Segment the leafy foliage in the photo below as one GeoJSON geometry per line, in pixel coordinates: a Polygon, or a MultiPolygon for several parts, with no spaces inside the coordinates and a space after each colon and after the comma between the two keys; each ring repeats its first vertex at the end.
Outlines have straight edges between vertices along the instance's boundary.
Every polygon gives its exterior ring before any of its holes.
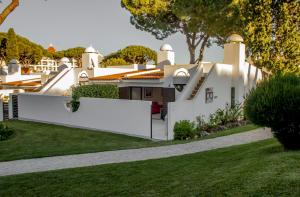
{"type": "MultiPolygon", "coordinates": [[[[223,45],[227,37],[234,32],[238,31],[240,27],[239,12],[239,7],[237,1],[231,0],[216,0],[212,1],[208,0],[181,0],[179,1],[174,1],[173,12],[182,20],[186,21],[189,31],[196,32],[202,32],[205,38],[215,42],[220,45],[223,45]]],[[[199,60],[202,60],[205,47],[202,42],[202,46],[200,48],[199,60]]],[[[208,46],[211,44],[208,42],[208,46]]]]}
{"type": "Polygon", "coordinates": [[[12,136],[14,132],[13,130],[9,128],[5,125],[2,123],[0,123],[0,141],[2,141],[6,140],[11,136],[12,136]]]}
{"type": "MultiPolygon", "coordinates": [[[[82,58],[82,54],[84,53],[85,49],[84,47],[74,47],[76,48],[71,48],[64,50],[56,52],[51,54],[53,56],[51,57],[57,60],[60,59],[64,57],[70,58],[74,58],[79,64],[81,64],[82,58]]],[[[81,65],[78,66],[81,67],[81,65]]]]}
{"type": "Polygon", "coordinates": [[[214,132],[223,131],[223,130],[244,125],[248,123],[244,119],[242,107],[240,104],[237,104],[233,106],[226,105],[225,109],[219,109],[214,113],[210,115],[208,120],[206,122],[203,116],[199,116],[196,118],[196,122],[191,122],[187,120],[183,120],[175,123],[174,130],[174,138],[180,140],[184,139],[191,138],[203,137],[209,135],[214,132]]]}
{"type": "Polygon", "coordinates": [[[156,62],[157,56],[156,52],[147,47],[139,46],[131,45],[133,46],[129,46],[121,50],[121,57],[127,62],[133,64],[145,64],[150,61],[152,61],[156,62]]]}
{"type": "Polygon", "coordinates": [[[72,99],[71,103],[72,105],[72,111],[74,112],[78,110],[79,106],[79,101],[80,97],[86,97],[101,98],[105,98],[118,99],[119,97],[119,90],[117,86],[115,85],[108,84],[106,85],[98,85],[92,84],[94,85],[86,85],[74,87],[72,90],[72,99]]]}
{"type": "Polygon", "coordinates": [[[103,67],[104,65],[104,67],[111,66],[125,65],[129,65],[130,64],[123,59],[119,57],[111,57],[113,58],[104,59],[106,60],[101,63],[103,67]]]}
{"type": "MultiPolygon", "coordinates": [[[[16,43],[14,40],[13,42],[16,47],[18,48],[14,47],[9,47],[10,40],[8,33],[0,33],[0,43],[1,41],[0,50],[0,61],[6,61],[7,64],[11,59],[13,59],[17,58],[21,64],[27,65],[32,64],[36,64],[40,61],[43,56],[49,56],[48,52],[42,46],[32,42],[22,36],[16,35],[16,43]],[[15,52],[12,52],[12,48],[13,50],[15,52]],[[13,54],[13,53],[17,53],[18,54],[13,54]]],[[[10,37],[14,37],[15,36],[10,36],[10,37]]]]}
{"type": "Polygon", "coordinates": [[[248,47],[248,52],[255,65],[259,67],[265,67],[274,73],[279,72],[285,72],[300,73],[300,57],[299,53],[300,49],[300,36],[299,32],[300,16],[300,5],[298,0],[292,0],[288,1],[280,0],[276,1],[270,0],[245,0],[242,4],[241,17],[243,25],[241,26],[244,33],[245,42],[248,47]]]}
{"type": "Polygon", "coordinates": [[[11,28],[8,30],[7,37],[6,54],[6,62],[8,62],[13,59],[19,59],[19,49],[16,35],[14,31],[15,30],[11,28]]]}
{"type": "Polygon", "coordinates": [[[157,56],[156,52],[153,50],[149,48],[142,46],[134,45],[130,45],[132,46],[128,46],[123,49],[109,55],[105,57],[103,61],[102,60],[102,65],[107,66],[123,65],[134,64],[145,64],[150,61],[152,61],[156,62],[157,56]]]}
{"type": "Polygon", "coordinates": [[[203,118],[203,117],[199,116],[196,118],[197,122],[197,131],[201,133],[200,134],[201,136],[203,132],[212,132],[219,131],[230,128],[243,125],[247,123],[247,121],[244,121],[244,118],[242,105],[238,104],[237,104],[233,106],[225,105],[227,106],[223,109],[219,109],[214,113],[210,115],[208,120],[206,122],[203,118]]]}
{"type": "Polygon", "coordinates": [[[120,4],[132,14],[130,21],[132,25],[133,25],[138,29],[149,32],[153,35],[158,39],[162,40],[173,34],[177,32],[183,33],[186,37],[189,45],[190,53],[190,62],[193,63],[195,62],[195,51],[197,46],[199,45],[197,40],[198,38],[197,32],[194,33],[190,32],[194,35],[190,36],[189,34],[187,24],[183,21],[181,21],[179,17],[176,16],[172,9],[174,4],[174,0],[155,0],[151,1],[141,0],[136,1],[126,0],[122,0],[120,4]],[[191,44],[194,43],[194,45],[191,44]]]}
{"type": "Polygon", "coordinates": [[[252,90],[248,96],[245,101],[245,115],[254,123],[258,125],[272,128],[273,133],[284,146],[289,149],[300,149],[300,123],[299,119],[300,115],[300,77],[296,75],[288,74],[284,75],[280,74],[273,77],[260,83],[255,90],[252,90]]]}
{"type": "Polygon", "coordinates": [[[180,32],[186,37],[186,41],[190,55],[190,63],[195,63],[196,59],[196,50],[198,46],[200,48],[198,60],[202,62],[205,48],[210,46],[212,37],[227,36],[228,31],[231,31],[235,25],[237,13],[235,9],[237,8],[235,1],[227,0],[226,1],[222,0],[213,1],[185,0],[176,1],[172,0],[138,0],[134,1],[130,0],[122,0],[122,6],[131,13],[131,24],[135,26],[138,29],[149,32],[157,38],[162,40],[175,33],[180,32]]]}
{"type": "Polygon", "coordinates": [[[214,125],[225,125],[228,123],[232,122],[236,122],[241,119],[243,118],[242,108],[240,104],[236,104],[233,106],[229,106],[228,103],[224,109],[218,109],[215,113],[210,115],[209,122],[214,125]]]}
{"type": "Polygon", "coordinates": [[[174,139],[177,140],[183,140],[185,139],[194,138],[195,134],[195,123],[188,120],[182,120],[180,121],[175,123],[174,128],[174,139]]]}

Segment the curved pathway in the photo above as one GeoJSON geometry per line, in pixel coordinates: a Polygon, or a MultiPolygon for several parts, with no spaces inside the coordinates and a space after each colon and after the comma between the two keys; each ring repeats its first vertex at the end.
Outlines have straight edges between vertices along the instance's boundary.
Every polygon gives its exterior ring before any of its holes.
{"type": "Polygon", "coordinates": [[[270,138],[273,138],[269,129],[257,129],[252,131],[230,135],[211,139],[197,141],[189,143],[157,147],[123,150],[92,153],[72,155],[50,157],[31,159],[18,160],[5,162],[0,162],[0,176],[14,175],[19,174],[37,172],[71,168],[92,166],[105,164],[127,162],[164,158],[200,152],[237,145],[245,144],[270,138]]]}

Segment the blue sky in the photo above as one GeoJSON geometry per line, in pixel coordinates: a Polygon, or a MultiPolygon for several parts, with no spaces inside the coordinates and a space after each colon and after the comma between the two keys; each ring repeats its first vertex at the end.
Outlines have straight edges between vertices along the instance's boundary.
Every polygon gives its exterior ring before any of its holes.
{"type": "MultiPolygon", "coordinates": [[[[129,45],[143,45],[156,50],[164,43],[169,43],[173,48],[176,54],[176,64],[189,63],[189,56],[185,42],[184,36],[178,33],[162,41],[157,39],[149,33],[138,30],[129,23],[130,13],[120,6],[120,0],[28,0],[21,0],[20,5],[7,19],[0,27],[0,31],[7,31],[9,27],[13,27],[17,33],[25,37],[46,47],[51,43],[59,50],[77,46],[87,47],[91,44],[104,55],[105,55],[129,45]]],[[[213,46],[206,51],[204,60],[218,62],[223,61],[223,49],[217,46],[213,46]]],[[[0,5],[1,11],[10,0],[2,0],[3,3],[0,5]]]]}

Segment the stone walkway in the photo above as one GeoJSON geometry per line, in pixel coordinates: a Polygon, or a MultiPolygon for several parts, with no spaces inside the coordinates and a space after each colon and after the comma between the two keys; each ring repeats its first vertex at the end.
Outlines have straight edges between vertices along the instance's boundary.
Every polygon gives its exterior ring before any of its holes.
{"type": "Polygon", "coordinates": [[[266,139],[271,138],[272,134],[269,130],[259,129],[251,131],[232,135],[211,139],[192,142],[190,143],[173,145],[157,147],[136,149],[103,152],[61,156],[49,157],[33,159],[19,160],[4,162],[0,162],[0,176],[14,175],[19,174],[54,170],[71,168],[91,166],[114,163],[128,162],[164,158],[206,151],[209,150],[227,147],[235,145],[245,144],[266,139]]]}

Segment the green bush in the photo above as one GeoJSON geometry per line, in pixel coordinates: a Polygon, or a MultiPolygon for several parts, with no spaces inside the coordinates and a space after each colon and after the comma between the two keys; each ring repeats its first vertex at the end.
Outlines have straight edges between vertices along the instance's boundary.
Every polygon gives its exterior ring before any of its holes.
{"type": "Polygon", "coordinates": [[[210,121],[209,119],[210,124],[217,126],[218,125],[225,125],[232,122],[236,122],[243,118],[242,108],[240,104],[237,104],[233,106],[229,106],[228,103],[225,108],[226,109],[218,109],[215,113],[210,115],[210,121]]]}
{"type": "Polygon", "coordinates": [[[244,117],[242,107],[239,103],[233,106],[229,106],[228,103],[224,109],[219,109],[214,113],[210,115],[207,121],[205,121],[203,116],[198,116],[196,119],[197,131],[197,135],[202,136],[208,135],[209,133],[216,132],[235,127],[241,126],[247,124],[247,122],[244,117]]]}
{"type": "Polygon", "coordinates": [[[79,101],[80,97],[84,97],[101,98],[105,98],[118,99],[119,97],[119,90],[117,86],[115,85],[108,84],[102,85],[97,85],[93,84],[95,85],[86,85],[74,87],[72,90],[72,99],[71,103],[72,107],[72,111],[74,112],[78,110],[80,104],[79,101]]]}
{"type": "Polygon", "coordinates": [[[174,139],[177,140],[183,140],[185,139],[194,138],[196,133],[195,132],[195,123],[188,120],[182,120],[180,121],[175,123],[174,130],[174,139]]]}
{"type": "Polygon", "coordinates": [[[117,58],[113,58],[107,59],[103,61],[101,62],[103,63],[101,63],[103,67],[114,66],[124,65],[128,65],[130,64],[123,59],[118,57],[117,58]]]}
{"type": "Polygon", "coordinates": [[[262,82],[258,85],[256,89],[251,91],[245,101],[245,105],[244,109],[246,117],[247,117],[254,123],[258,125],[263,126],[270,127],[274,135],[283,145],[287,149],[300,149],[300,81],[300,77],[296,75],[289,74],[281,75],[283,74],[274,76],[269,79],[262,82]]]}
{"type": "Polygon", "coordinates": [[[125,47],[125,48],[111,54],[110,54],[104,58],[101,64],[105,67],[108,66],[124,65],[135,64],[145,64],[150,61],[157,62],[157,53],[153,50],[147,47],[136,45],[132,45],[125,47]]]}
{"type": "Polygon", "coordinates": [[[0,123],[0,141],[6,140],[11,136],[13,135],[13,130],[7,127],[7,126],[2,123],[0,123]]]}

